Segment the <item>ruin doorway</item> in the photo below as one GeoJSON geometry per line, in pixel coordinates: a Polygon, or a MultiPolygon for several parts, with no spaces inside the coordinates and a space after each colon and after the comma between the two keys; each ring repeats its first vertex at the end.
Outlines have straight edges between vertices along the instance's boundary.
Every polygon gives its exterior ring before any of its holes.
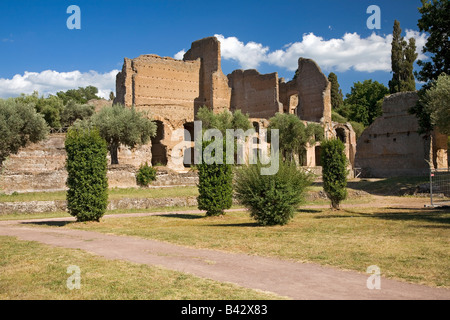
{"type": "Polygon", "coordinates": [[[298,106],[299,103],[298,94],[294,94],[288,97],[288,109],[286,113],[292,114],[296,114],[296,110],[298,106]]]}
{"type": "Polygon", "coordinates": [[[164,140],[165,134],[164,125],[162,121],[158,120],[154,121],[157,127],[156,134],[155,136],[151,138],[152,148],[151,146],[152,160],[152,166],[161,165],[166,166],[168,161],[167,158],[167,147],[163,144],[162,143],[163,138],[164,140]]]}
{"type": "Polygon", "coordinates": [[[184,141],[187,142],[191,142],[191,146],[184,149],[183,156],[183,164],[185,168],[189,168],[193,166],[194,164],[194,143],[195,139],[194,132],[194,122],[188,122],[183,125],[185,131],[184,132],[184,141]]]}
{"type": "Polygon", "coordinates": [[[347,136],[344,128],[337,128],[336,130],[336,134],[337,138],[343,142],[345,145],[347,142],[347,136]]]}
{"type": "Polygon", "coordinates": [[[315,149],[315,166],[322,166],[321,161],[321,146],[316,146],[315,149]]]}

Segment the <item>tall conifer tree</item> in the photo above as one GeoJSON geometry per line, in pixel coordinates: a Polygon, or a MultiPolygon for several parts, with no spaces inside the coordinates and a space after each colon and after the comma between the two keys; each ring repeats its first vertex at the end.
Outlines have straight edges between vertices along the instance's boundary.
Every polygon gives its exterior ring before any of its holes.
{"type": "Polygon", "coordinates": [[[410,91],[415,91],[415,81],[413,71],[413,67],[414,63],[417,58],[415,39],[411,38],[408,42],[401,36],[402,30],[400,27],[400,21],[395,20],[394,24],[391,54],[391,64],[393,76],[391,81],[389,83],[389,89],[391,93],[410,91]]]}

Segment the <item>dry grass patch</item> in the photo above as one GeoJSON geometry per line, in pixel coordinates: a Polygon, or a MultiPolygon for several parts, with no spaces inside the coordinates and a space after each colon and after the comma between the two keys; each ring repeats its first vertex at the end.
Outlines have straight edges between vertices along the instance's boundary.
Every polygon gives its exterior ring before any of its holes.
{"type": "Polygon", "coordinates": [[[363,272],[371,265],[379,266],[384,276],[435,286],[450,286],[450,244],[448,240],[450,236],[450,210],[428,209],[419,210],[396,208],[362,208],[358,208],[336,211],[321,209],[301,210],[290,223],[284,226],[260,227],[245,213],[228,213],[222,217],[206,217],[200,214],[164,214],[157,216],[105,219],[98,223],[70,223],[65,227],[155,239],[192,247],[213,249],[312,262],[363,272]]]}
{"type": "Polygon", "coordinates": [[[11,237],[0,237],[0,300],[12,299],[17,300],[74,300],[78,299],[87,300],[180,300],[187,299],[202,300],[212,299],[216,300],[227,299],[251,300],[282,299],[276,295],[240,287],[236,285],[199,278],[194,276],[161,268],[115,260],[108,260],[80,250],[71,249],[55,248],[33,242],[17,240],[11,237]],[[78,265],[81,270],[81,289],[69,290],[65,284],[70,274],[66,273],[68,265],[78,265]]]}

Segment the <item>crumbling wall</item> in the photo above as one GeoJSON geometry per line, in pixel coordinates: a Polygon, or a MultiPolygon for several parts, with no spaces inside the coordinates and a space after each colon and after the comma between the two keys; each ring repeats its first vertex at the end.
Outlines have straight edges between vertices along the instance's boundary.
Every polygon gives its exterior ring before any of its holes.
{"type": "Polygon", "coordinates": [[[194,106],[195,100],[199,97],[200,69],[200,61],[181,61],[166,57],[163,58],[155,55],[144,55],[132,60],[126,58],[122,71],[117,76],[117,81],[116,85],[117,95],[115,102],[123,103],[127,107],[135,106],[137,110],[141,110],[167,118],[184,118],[193,119],[194,115],[194,106]]]}
{"type": "Polygon", "coordinates": [[[220,43],[216,37],[209,37],[193,42],[190,49],[185,54],[183,60],[186,61],[190,61],[200,59],[201,63],[200,84],[200,95],[196,101],[196,108],[206,105],[214,111],[218,113],[224,110],[229,110],[230,106],[231,93],[231,89],[228,85],[228,79],[223,73],[221,67],[221,56],[220,43]]]}
{"type": "MultiPolygon", "coordinates": [[[[66,189],[67,172],[65,168],[66,159],[65,142],[65,134],[50,134],[46,140],[33,144],[21,149],[18,154],[12,155],[3,163],[2,172],[0,176],[0,191],[5,193],[20,192],[57,191],[66,189]]],[[[147,144],[131,150],[125,147],[119,149],[118,155],[120,166],[109,166],[108,173],[109,187],[136,187],[135,173],[139,166],[147,161],[151,164],[151,145],[147,144]]],[[[108,155],[108,163],[110,163],[110,159],[108,155]]]]}
{"type": "Polygon", "coordinates": [[[295,112],[301,120],[313,122],[331,123],[331,85],[327,78],[322,72],[319,66],[311,59],[300,58],[298,61],[298,73],[296,78],[288,83],[280,82],[280,100],[284,106],[285,112],[291,113],[292,105],[291,107],[292,96],[296,95],[298,98],[298,105],[295,112]]]}
{"type": "Polygon", "coordinates": [[[133,60],[125,59],[123,70],[117,77],[117,95],[116,102],[122,102],[128,107],[135,106],[136,110],[146,113],[150,119],[157,121],[159,134],[157,140],[153,139],[153,152],[158,152],[154,160],[161,164],[167,165],[171,168],[181,170],[185,168],[181,165],[176,165],[172,160],[172,156],[179,157],[179,152],[173,152],[173,148],[181,141],[173,138],[174,130],[182,129],[185,123],[194,121],[196,104],[201,94],[201,60],[185,61],[154,55],[143,55],[133,60]]]}
{"type": "Polygon", "coordinates": [[[431,139],[427,136],[419,133],[419,125],[417,119],[414,115],[409,114],[408,110],[415,105],[418,99],[417,93],[413,92],[406,92],[391,95],[385,98],[383,104],[383,115],[375,120],[373,124],[366,129],[358,140],[355,163],[357,167],[361,168],[363,176],[378,177],[405,176],[417,176],[429,173],[429,166],[431,150],[431,139]]]}
{"type": "Polygon", "coordinates": [[[263,118],[268,119],[275,115],[278,112],[283,112],[283,106],[279,101],[279,87],[278,74],[274,73],[261,75],[257,70],[236,70],[228,75],[229,84],[232,89],[231,102],[231,110],[240,110],[245,114],[249,114],[250,118],[263,118]]]}

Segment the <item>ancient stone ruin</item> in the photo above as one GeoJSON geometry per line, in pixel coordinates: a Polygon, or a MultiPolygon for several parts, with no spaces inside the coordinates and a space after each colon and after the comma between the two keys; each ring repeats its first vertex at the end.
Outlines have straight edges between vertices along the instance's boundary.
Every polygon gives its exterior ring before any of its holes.
{"type": "Polygon", "coordinates": [[[447,168],[447,136],[435,132],[430,136],[419,133],[418,119],[407,111],[416,104],[418,97],[417,92],[406,92],[391,95],[385,98],[383,104],[383,115],[375,120],[373,124],[363,132],[358,141],[355,163],[357,167],[361,168],[363,177],[413,176],[428,175],[430,168],[447,168]]]}
{"type": "MultiPolygon", "coordinates": [[[[439,168],[445,167],[447,162],[446,137],[435,133],[431,139],[418,133],[417,119],[406,111],[417,99],[417,93],[396,94],[386,98],[383,107],[383,116],[377,119],[363,134],[357,142],[355,133],[351,125],[331,122],[331,94],[330,83],[314,60],[299,58],[297,77],[288,82],[278,77],[278,73],[261,74],[256,70],[236,70],[227,76],[222,73],[220,43],[214,36],[193,42],[182,60],[154,55],[143,55],[133,59],[125,58],[122,70],[116,77],[116,97],[114,102],[145,112],[157,125],[157,133],[148,145],[131,150],[124,148],[119,149],[119,166],[110,166],[108,173],[110,187],[135,187],[135,173],[139,165],[147,161],[155,166],[163,166],[167,172],[164,184],[195,184],[195,179],[189,172],[192,160],[193,137],[195,115],[200,107],[205,106],[216,112],[241,110],[244,114],[248,114],[257,132],[268,125],[268,120],[277,113],[297,114],[304,123],[317,123],[324,127],[326,139],[337,138],[344,142],[351,177],[355,167],[360,168],[365,175],[379,177],[423,174],[429,171],[430,165],[439,168]],[[191,135],[178,136],[176,129],[186,129],[191,135]],[[183,140],[183,146],[179,151],[174,149],[183,140]]],[[[47,140],[23,149],[4,162],[0,179],[0,192],[48,191],[65,189],[66,172],[65,166],[64,134],[52,134],[47,140]]],[[[299,160],[300,165],[320,173],[321,163],[320,158],[321,150],[320,143],[307,146],[299,160]]]]}
{"type": "MultiPolygon", "coordinates": [[[[191,47],[182,60],[152,55],[143,55],[134,59],[125,58],[122,71],[117,75],[115,103],[121,103],[128,107],[135,106],[136,110],[148,112],[149,116],[156,121],[158,128],[157,136],[152,139],[152,164],[165,164],[176,171],[184,171],[190,164],[175,164],[174,157],[178,158],[191,152],[174,152],[173,148],[181,141],[173,138],[173,132],[178,129],[187,129],[192,133],[196,111],[202,106],[206,106],[215,112],[241,110],[244,114],[248,114],[256,129],[267,126],[267,120],[279,112],[297,114],[303,121],[319,123],[325,128],[327,137],[340,137],[346,145],[350,168],[353,164],[356,147],[356,138],[350,124],[340,125],[331,121],[331,101],[330,84],[316,63],[309,59],[299,58],[299,72],[297,78],[287,83],[275,73],[261,74],[256,70],[236,70],[227,76],[222,73],[220,43],[214,36],[193,42],[191,47]]],[[[305,149],[304,166],[313,167],[320,166],[320,145],[315,145],[305,149]]],[[[186,150],[193,146],[186,142],[186,150]]]]}

